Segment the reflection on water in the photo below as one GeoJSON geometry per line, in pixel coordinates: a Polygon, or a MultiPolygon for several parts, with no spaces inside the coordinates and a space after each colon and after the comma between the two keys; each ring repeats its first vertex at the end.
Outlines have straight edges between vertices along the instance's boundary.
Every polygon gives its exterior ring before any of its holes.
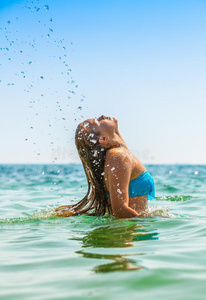
{"type": "MultiPolygon", "coordinates": [[[[87,258],[102,259],[109,260],[113,260],[113,262],[99,265],[94,268],[93,271],[96,273],[108,272],[117,271],[123,271],[134,270],[138,270],[142,268],[142,266],[137,265],[136,261],[132,259],[126,258],[131,255],[107,254],[104,254],[90,253],[82,251],[77,251],[76,253],[80,254],[84,257],[87,258]]],[[[138,255],[144,255],[140,253],[139,253],[138,255]]]]}
{"type": "Polygon", "coordinates": [[[158,239],[158,233],[154,232],[150,233],[145,229],[144,225],[140,225],[135,222],[126,222],[119,223],[115,226],[113,223],[110,225],[101,226],[91,230],[83,237],[77,238],[79,237],[71,238],[75,240],[80,240],[84,243],[82,247],[103,248],[121,248],[130,247],[134,246],[134,242],[145,240],[151,240],[158,239]]]}
{"type": "MultiPolygon", "coordinates": [[[[158,238],[158,232],[150,232],[146,229],[144,225],[140,225],[135,222],[127,221],[129,222],[118,223],[115,227],[115,222],[110,225],[102,226],[93,229],[88,232],[84,237],[80,238],[73,238],[73,239],[82,241],[82,248],[92,248],[90,249],[99,248],[121,248],[134,247],[136,243],[140,241],[157,240],[158,238]]],[[[92,270],[96,273],[105,272],[121,271],[138,270],[143,268],[137,263],[138,257],[145,254],[144,253],[120,254],[118,249],[117,253],[119,254],[96,253],[83,250],[80,250],[75,252],[82,255],[85,258],[89,258],[105,260],[112,260],[112,262],[109,262],[95,266],[92,270]],[[137,259],[134,259],[136,255],[137,259]],[[131,256],[134,258],[129,258],[131,256]]]]}

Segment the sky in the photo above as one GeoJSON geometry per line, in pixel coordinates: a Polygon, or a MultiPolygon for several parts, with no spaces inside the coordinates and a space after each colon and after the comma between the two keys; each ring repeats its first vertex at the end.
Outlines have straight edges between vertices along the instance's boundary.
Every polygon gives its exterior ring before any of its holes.
{"type": "Polygon", "coordinates": [[[79,162],[74,143],[74,132],[78,123],[85,119],[102,115],[113,116],[118,119],[120,131],[130,150],[145,164],[206,164],[206,89],[205,85],[206,75],[206,1],[202,0],[97,0],[75,0],[21,1],[1,0],[0,5],[0,134],[1,141],[0,163],[62,163],[79,162]]]}

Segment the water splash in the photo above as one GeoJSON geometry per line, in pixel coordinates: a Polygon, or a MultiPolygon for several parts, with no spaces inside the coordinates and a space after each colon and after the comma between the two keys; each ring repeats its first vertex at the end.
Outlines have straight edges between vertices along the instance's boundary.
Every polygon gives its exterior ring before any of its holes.
{"type": "Polygon", "coordinates": [[[176,195],[174,196],[168,196],[156,197],[156,200],[161,201],[173,201],[177,202],[175,201],[183,202],[191,199],[193,197],[189,195],[176,195]]]}
{"type": "Polygon", "coordinates": [[[152,206],[149,206],[149,207],[145,214],[142,215],[145,217],[155,217],[172,218],[177,218],[177,216],[176,216],[170,212],[169,208],[167,207],[163,207],[156,205],[152,206]]]}
{"type": "Polygon", "coordinates": [[[27,217],[15,218],[12,217],[4,219],[0,219],[0,223],[1,225],[6,224],[20,224],[33,221],[44,220],[52,218],[57,218],[53,215],[54,213],[54,209],[48,208],[44,211],[39,211],[30,216],[27,217]]]}
{"type": "Polygon", "coordinates": [[[49,6],[48,5],[44,5],[44,9],[47,11],[49,11],[49,6]]]}
{"type": "MultiPolygon", "coordinates": [[[[28,107],[31,113],[31,117],[27,118],[27,123],[30,123],[31,118],[37,125],[45,121],[44,115],[48,115],[48,122],[58,126],[62,136],[68,131],[68,123],[65,122],[68,118],[71,108],[72,102],[67,99],[73,99],[76,103],[76,110],[74,107],[73,122],[82,120],[83,116],[79,114],[80,108],[80,100],[82,103],[85,96],[79,94],[78,84],[75,84],[75,81],[71,75],[72,73],[68,59],[70,52],[74,51],[72,47],[73,43],[63,38],[55,37],[54,23],[50,11],[50,6],[46,4],[42,6],[33,1],[28,1],[23,10],[27,9],[27,14],[33,13],[30,17],[30,26],[38,27],[36,31],[31,33],[27,36],[22,35],[21,30],[23,19],[18,17],[7,21],[5,28],[1,28],[3,37],[5,37],[4,45],[0,49],[5,56],[5,63],[1,64],[6,68],[8,64],[15,65],[18,60],[20,65],[14,67],[15,73],[11,83],[10,78],[4,84],[10,88],[15,89],[15,86],[23,85],[23,91],[28,94],[24,95],[28,101],[28,107]],[[43,77],[39,71],[42,58],[45,61],[49,60],[50,64],[56,66],[60,73],[52,72],[48,72],[47,66],[43,77]],[[61,101],[62,107],[54,114],[49,114],[49,110],[55,111],[52,106],[55,102],[50,100],[55,96],[61,101]],[[62,75],[61,84],[65,86],[56,88],[54,82],[58,81],[59,74],[62,75]],[[64,95],[62,98],[62,90],[66,90],[64,95]],[[24,67],[24,69],[18,70],[19,66],[24,67]],[[49,51],[41,51],[47,48],[49,48],[49,51]],[[39,80],[45,78],[44,83],[39,80]],[[66,95],[67,90],[70,95],[66,95]],[[50,86],[47,86],[49,82],[50,86]],[[73,89],[70,88],[72,85],[73,89]]],[[[29,138],[28,146],[35,154],[42,145],[35,140],[38,133],[38,126],[34,126],[34,129],[29,138]]],[[[55,143],[61,143],[60,138],[55,136],[56,134],[54,130],[47,133],[55,143]]],[[[48,141],[48,148],[52,144],[48,141]]],[[[44,66],[45,65],[41,65],[41,71],[44,66]]],[[[31,124],[27,124],[29,129],[31,124]]],[[[65,141],[65,137],[61,140],[65,141]]]]}

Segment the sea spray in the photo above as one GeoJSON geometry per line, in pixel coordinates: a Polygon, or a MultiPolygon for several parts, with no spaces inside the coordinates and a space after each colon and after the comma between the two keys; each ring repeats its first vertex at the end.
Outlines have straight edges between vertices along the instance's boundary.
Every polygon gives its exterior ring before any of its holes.
{"type": "Polygon", "coordinates": [[[82,113],[84,104],[85,97],[82,93],[74,77],[71,65],[74,49],[73,41],[69,40],[69,30],[66,37],[61,36],[56,29],[57,21],[53,16],[52,9],[52,4],[38,1],[28,1],[24,4],[20,3],[16,4],[16,15],[9,18],[6,23],[1,25],[0,29],[2,36],[2,41],[0,50],[2,55],[1,68],[7,69],[11,70],[9,74],[5,73],[4,78],[0,78],[1,87],[7,88],[6,86],[16,92],[16,97],[13,101],[19,101],[19,105],[23,105],[24,116],[26,125],[23,139],[25,150],[33,154],[33,160],[38,162],[46,160],[50,162],[64,161],[73,159],[69,144],[73,143],[72,137],[76,126],[76,122],[80,122],[84,117],[82,113]],[[60,146],[63,152],[67,151],[68,155],[63,155],[57,156],[56,148],[60,146]],[[21,100],[17,99],[21,96],[21,100]]]}

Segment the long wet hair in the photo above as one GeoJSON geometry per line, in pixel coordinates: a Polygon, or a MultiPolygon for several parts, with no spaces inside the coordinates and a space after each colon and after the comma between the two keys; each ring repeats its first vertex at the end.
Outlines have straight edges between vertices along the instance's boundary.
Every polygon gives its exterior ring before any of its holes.
{"type": "Polygon", "coordinates": [[[104,215],[107,210],[110,214],[111,212],[110,206],[106,195],[107,191],[104,180],[104,167],[106,156],[107,149],[102,148],[101,144],[98,142],[99,136],[98,132],[89,132],[86,126],[82,123],[77,126],[75,137],[75,142],[78,152],[80,158],[82,162],[86,176],[88,184],[88,190],[86,194],[82,200],[75,204],[69,206],[69,209],[78,215],[83,214],[95,216],[100,216],[104,215]]]}

